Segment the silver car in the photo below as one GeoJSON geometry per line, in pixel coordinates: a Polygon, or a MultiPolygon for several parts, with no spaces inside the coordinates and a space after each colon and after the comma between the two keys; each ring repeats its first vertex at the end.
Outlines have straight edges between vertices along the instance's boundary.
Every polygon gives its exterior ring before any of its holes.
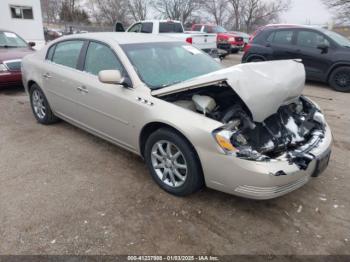
{"type": "Polygon", "coordinates": [[[320,108],[308,98],[301,95],[304,88],[305,72],[302,62],[293,60],[243,64],[224,69],[218,62],[194,47],[170,38],[144,34],[122,33],[91,33],[60,38],[38,52],[25,58],[22,63],[23,81],[26,90],[29,95],[33,113],[39,123],[47,125],[62,119],[110,142],[120,146],[144,158],[155,182],[166,191],[177,196],[184,196],[199,190],[204,186],[239,196],[256,199],[268,199],[280,196],[299,188],[326,169],[331,153],[332,135],[320,108]]]}

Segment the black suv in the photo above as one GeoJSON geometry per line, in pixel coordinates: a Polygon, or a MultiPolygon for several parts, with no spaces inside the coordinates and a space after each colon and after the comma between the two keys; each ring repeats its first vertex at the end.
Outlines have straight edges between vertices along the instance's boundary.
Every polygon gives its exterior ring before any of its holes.
{"type": "Polygon", "coordinates": [[[270,60],[295,59],[302,59],[304,65],[306,70],[307,79],[325,82],[330,84],[335,90],[345,92],[350,92],[350,40],[334,32],[323,29],[318,29],[310,27],[286,25],[270,25],[259,29],[252,40],[245,48],[245,52],[241,63],[252,62],[258,62],[270,60]]]}

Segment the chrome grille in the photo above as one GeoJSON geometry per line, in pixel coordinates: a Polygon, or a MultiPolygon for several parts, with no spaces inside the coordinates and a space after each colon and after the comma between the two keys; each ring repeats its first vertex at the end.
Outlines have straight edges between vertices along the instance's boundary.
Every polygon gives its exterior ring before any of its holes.
{"type": "Polygon", "coordinates": [[[21,60],[19,59],[15,60],[8,60],[3,62],[6,67],[7,67],[9,71],[20,71],[21,69],[21,60]]]}

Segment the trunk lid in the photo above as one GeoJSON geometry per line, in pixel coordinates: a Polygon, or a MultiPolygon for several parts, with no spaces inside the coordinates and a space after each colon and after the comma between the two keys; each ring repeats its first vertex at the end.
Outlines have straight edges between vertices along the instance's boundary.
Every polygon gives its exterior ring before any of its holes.
{"type": "Polygon", "coordinates": [[[299,97],[303,92],[305,81],[305,70],[303,65],[300,60],[285,60],[281,61],[276,61],[242,64],[224,69],[195,78],[167,87],[157,90],[152,91],[151,94],[155,96],[161,96],[210,85],[214,85],[226,81],[229,86],[233,89],[246,105],[250,111],[255,122],[262,122],[270,116],[276,113],[281,106],[290,103],[299,97]]]}

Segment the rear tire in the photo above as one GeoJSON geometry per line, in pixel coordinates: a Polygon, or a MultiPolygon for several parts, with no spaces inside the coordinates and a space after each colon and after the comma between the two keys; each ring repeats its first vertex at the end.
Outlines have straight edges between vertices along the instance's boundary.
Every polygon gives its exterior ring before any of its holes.
{"type": "Polygon", "coordinates": [[[338,67],[340,68],[336,68],[331,74],[329,79],[329,83],[331,87],[337,91],[342,92],[350,92],[350,67],[338,67]]]}
{"type": "Polygon", "coordinates": [[[191,144],[179,134],[167,128],[161,128],[150,135],[146,142],[144,155],[146,163],[151,174],[156,183],[164,190],[169,193],[178,196],[187,196],[197,191],[203,187],[204,181],[202,170],[199,160],[191,144]]]}
{"type": "Polygon", "coordinates": [[[47,100],[45,95],[41,89],[37,84],[33,84],[30,89],[30,100],[32,111],[37,121],[42,124],[47,125],[53,124],[59,121],[59,120],[53,113],[47,100]]]}

